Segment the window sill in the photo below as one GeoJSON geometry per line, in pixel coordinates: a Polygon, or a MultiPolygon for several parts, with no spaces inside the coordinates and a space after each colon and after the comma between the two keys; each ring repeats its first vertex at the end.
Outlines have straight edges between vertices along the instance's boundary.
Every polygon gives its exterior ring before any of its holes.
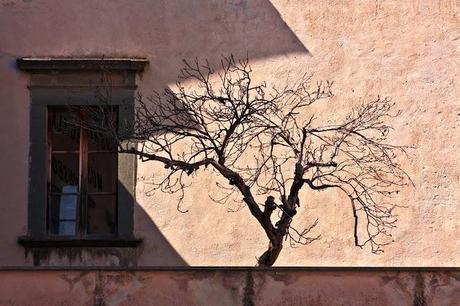
{"type": "Polygon", "coordinates": [[[19,244],[26,248],[55,248],[78,247],[106,247],[129,248],[136,248],[142,243],[142,239],[116,239],[118,238],[110,239],[82,239],[60,238],[34,238],[27,236],[22,236],[17,239],[19,244]]]}

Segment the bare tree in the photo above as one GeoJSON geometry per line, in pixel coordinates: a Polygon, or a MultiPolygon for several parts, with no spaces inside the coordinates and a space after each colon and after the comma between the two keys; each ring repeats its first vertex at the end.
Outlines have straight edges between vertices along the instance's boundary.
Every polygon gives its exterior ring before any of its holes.
{"type": "MultiPolygon", "coordinates": [[[[303,188],[317,190],[338,189],[348,196],[354,219],[354,238],[356,246],[370,245],[372,253],[381,253],[383,246],[391,242],[391,229],[395,227],[396,217],[393,211],[396,205],[386,204],[384,199],[390,197],[411,180],[397,162],[398,154],[405,153],[405,147],[390,144],[386,141],[391,127],[385,122],[399,114],[392,111],[393,103],[387,98],[377,98],[353,108],[346,118],[336,123],[325,124],[312,113],[313,104],[332,97],[331,82],[312,83],[311,76],[305,76],[280,88],[270,87],[265,83],[255,84],[251,76],[252,71],[247,59],[237,60],[231,56],[222,59],[220,68],[216,72],[208,62],[185,61],[175,90],[167,89],[150,97],[137,96],[134,120],[124,124],[130,126],[128,134],[117,131],[114,124],[103,126],[87,123],[91,129],[99,129],[111,135],[116,141],[120,152],[135,154],[143,161],[155,161],[164,165],[169,173],[154,185],[165,192],[179,193],[182,201],[187,185],[185,178],[204,168],[228,180],[228,186],[220,185],[223,195],[210,195],[213,200],[224,203],[233,196],[239,194],[252,215],[259,223],[269,240],[268,248],[258,259],[258,266],[272,266],[280,254],[285,240],[292,245],[309,244],[321,236],[309,236],[317,221],[301,230],[293,227],[292,222],[303,202],[298,195],[303,188]],[[192,80],[194,86],[184,85],[192,80]]],[[[110,100],[110,86],[98,93],[99,99],[110,100]]]]}

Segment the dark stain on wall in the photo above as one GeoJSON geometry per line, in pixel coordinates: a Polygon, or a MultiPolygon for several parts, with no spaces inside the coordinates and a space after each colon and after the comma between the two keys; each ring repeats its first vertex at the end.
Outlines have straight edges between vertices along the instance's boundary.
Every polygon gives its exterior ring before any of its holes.
{"type": "Polygon", "coordinates": [[[94,293],[94,305],[97,306],[105,306],[106,304],[105,302],[104,287],[102,283],[101,278],[100,272],[97,272],[96,275],[96,281],[94,293]]]}
{"type": "Polygon", "coordinates": [[[247,271],[246,274],[244,291],[242,304],[245,306],[255,306],[254,299],[255,292],[254,287],[254,279],[253,275],[251,271],[247,271]]]}
{"type": "Polygon", "coordinates": [[[426,304],[425,295],[424,280],[422,275],[421,273],[417,273],[415,279],[414,294],[414,298],[413,305],[416,306],[424,306],[428,304],[426,304]]]}
{"type": "Polygon", "coordinates": [[[95,259],[98,258],[103,260],[105,265],[111,266],[128,267],[133,267],[137,266],[137,259],[139,255],[139,250],[134,248],[116,248],[104,247],[100,248],[88,247],[76,247],[54,248],[43,247],[43,248],[36,247],[32,248],[25,248],[25,257],[32,256],[34,266],[50,265],[52,261],[52,255],[54,254],[60,262],[67,261],[68,264],[76,263],[80,265],[87,265],[91,266],[92,262],[86,262],[85,255],[89,258],[95,259]]]}

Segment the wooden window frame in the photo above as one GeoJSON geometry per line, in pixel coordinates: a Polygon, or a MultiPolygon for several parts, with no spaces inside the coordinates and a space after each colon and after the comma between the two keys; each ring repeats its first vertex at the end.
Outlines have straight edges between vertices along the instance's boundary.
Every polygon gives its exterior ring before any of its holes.
{"type": "MultiPolygon", "coordinates": [[[[47,226],[48,236],[57,238],[80,239],[112,239],[116,237],[116,232],[104,234],[90,234],[87,232],[89,224],[88,219],[88,199],[90,195],[110,195],[115,196],[115,215],[114,217],[116,222],[115,231],[118,227],[118,215],[117,211],[118,201],[118,193],[116,188],[114,192],[101,192],[89,191],[88,185],[89,183],[89,153],[110,153],[119,154],[115,151],[111,150],[89,150],[89,141],[88,130],[82,126],[78,126],[79,136],[79,143],[78,150],[53,150],[52,135],[52,131],[49,125],[49,120],[47,120],[48,124],[47,129],[48,158],[47,191],[47,226]],[[75,235],[64,235],[56,234],[51,231],[51,197],[55,195],[51,190],[52,154],[78,154],[79,167],[78,172],[78,181],[79,191],[76,193],[70,193],[78,196],[75,223],[75,235]]],[[[52,112],[68,112],[73,113],[80,119],[84,111],[91,111],[92,107],[82,106],[75,106],[71,108],[57,106],[53,106],[47,108],[47,115],[48,119],[52,112]]],[[[115,118],[116,126],[118,126],[118,107],[111,107],[106,111],[110,111],[115,118]]],[[[118,167],[118,161],[113,170],[117,171],[118,167]]],[[[95,107],[94,111],[98,111],[100,107],[95,107]]],[[[63,194],[62,192],[57,194],[63,194]]]]}

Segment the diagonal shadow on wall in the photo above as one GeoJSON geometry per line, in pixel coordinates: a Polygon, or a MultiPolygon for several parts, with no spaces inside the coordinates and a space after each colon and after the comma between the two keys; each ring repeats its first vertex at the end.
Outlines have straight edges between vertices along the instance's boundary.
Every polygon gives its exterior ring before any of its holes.
{"type": "Polygon", "coordinates": [[[142,238],[142,244],[139,248],[139,252],[138,253],[139,257],[147,257],[146,260],[154,266],[188,266],[187,262],[182,257],[175,249],[168,240],[161,232],[161,231],[152,219],[144,209],[138,202],[135,202],[134,213],[134,225],[136,238],[142,238]],[[143,254],[148,256],[142,256],[143,254]]]}
{"type": "Polygon", "coordinates": [[[153,17],[153,28],[143,30],[153,34],[146,36],[145,32],[140,37],[142,45],[138,47],[143,52],[147,51],[144,55],[149,59],[150,64],[140,85],[140,89],[147,92],[152,89],[162,89],[176,81],[179,68],[182,67],[182,59],[207,59],[214,65],[219,63],[222,56],[233,54],[238,58],[249,56],[250,61],[295,53],[309,54],[309,51],[289,27],[279,12],[269,0],[194,1],[184,0],[170,0],[165,2],[159,1],[153,5],[165,14],[153,17]],[[142,85],[148,83],[148,89],[142,85]]]}

